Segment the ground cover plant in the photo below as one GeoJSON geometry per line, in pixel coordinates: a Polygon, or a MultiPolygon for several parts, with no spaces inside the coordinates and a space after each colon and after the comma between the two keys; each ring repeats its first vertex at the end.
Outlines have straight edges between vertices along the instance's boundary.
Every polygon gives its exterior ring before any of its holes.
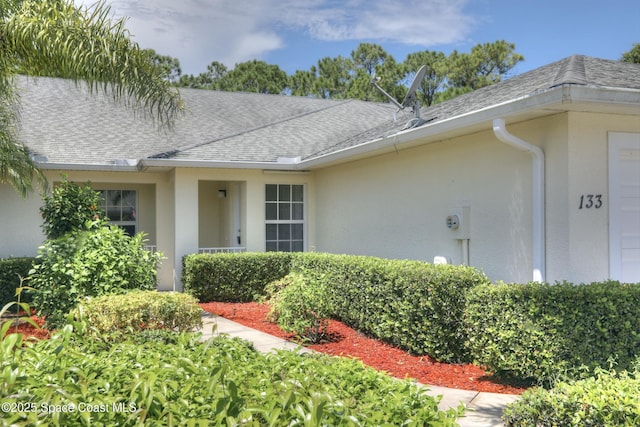
{"type": "Polygon", "coordinates": [[[259,353],[244,341],[221,337],[202,343],[197,334],[166,331],[160,334],[132,334],[130,338],[115,342],[87,335],[87,322],[73,321],[47,340],[24,343],[20,334],[9,335],[0,342],[0,405],[7,410],[0,411],[0,422],[4,425],[44,424],[58,426],[95,425],[155,425],[269,426],[292,425],[317,426],[325,425],[356,426],[364,425],[453,426],[462,409],[438,411],[437,402],[414,383],[397,380],[365,366],[356,360],[317,355],[304,355],[286,351],[266,355],[259,353]]]}

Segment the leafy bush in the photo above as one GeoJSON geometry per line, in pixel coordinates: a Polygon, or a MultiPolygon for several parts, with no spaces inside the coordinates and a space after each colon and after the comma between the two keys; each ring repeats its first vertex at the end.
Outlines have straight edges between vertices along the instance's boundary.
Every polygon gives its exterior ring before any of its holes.
{"type": "Polygon", "coordinates": [[[537,388],[526,391],[519,400],[506,407],[503,413],[505,424],[510,427],[541,427],[564,426],[586,427],[607,426],[636,426],[640,425],[640,372],[631,374],[599,371],[596,376],[572,382],[560,382],[551,391],[537,388]]]}
{"type": "Polygon", "coordinates": [[[242,302],[248,302],[265,295],[265,286],[272,281],[280,279],[289,273],[291,261],[291,253],[263,253],[202,254],[187,255],[183,259],[183,276],[184,290],[194,296],[201,302],[219,301],[242,302]]]}
{"type": "Polygon", "coordinates": [[[394,379],[365,366],[360,361],[317,355],[303,355],[286,351],[265,355],[252,350],[240,341],[219,337],[201,344],[196,334],[174,334],[174,344],[166,344],[160,335],[136,334],[135,338],[114,343],[83,336],[84,325],[68,325],[50,339],[22,346],[19,334],[11,335],[0,342],[0,404],[9,409],[0,413],[0,421],[6,425],[50,425],[54,426],[99,425],[135,426],[144,425],[201,425],[222,426],[235,425],[258,426],[302,425],[313,426],[330,425],[353,426],[367,425],[452,426],[463,410],[438,411],[436,400],[414,383],[394,379]],[[73,410],[64,413],[62,405],[72,405],[73,410]]]}
{"type": "Polygon", "coordinates": [[[318,253],[272,253],[261,253],[189,255],[184,258],[183,281],[186,290],[201,301],[250,301],[266,295],[265,286],[269,283],[282,278],[291,272],[298,272],[325,290],[328,298],[327,305],[332,307],[335,317],[360,331],[417,354],[428,354],[442,361],[465,361],[470,358],[465,343],[467,339],[462,320],[467,290],[488,280],[482,273],[468,266],[435,265],[416,261],[391,260],[372,257],[337,255],[318,253]]]}
{"type": "Polygon", "coordinates": [[[620,369],[629,369],[640,350],[640,285],[627,285],[609,281],[584,285],[564,283],[554,285],[534,283],[525,285],[517,284],[504,284],[480,286],[470,290],[468,307],[465,313],[465,322],[469,332],[469,346],[475,359],[499,374],[548,383],[563,375],[576,378],[587,368],[608,367],[612,357],[620,369]]]}
{"type": "Polygon", "coordinates": [[[202,326],[202,311],[194,297],[181,293],[149,291],[131,291],[125,294],[113,295],[107,295],[82,301],[79,308],[90,324],[103,334],[116,331],[126,331],[163,328],[181,331],[188,331],[202,326]]]}
{"type": "Polygon", "coordinates": [[[64,324],[66,314],[77,305],[78,301],[84,297],[126,292],[133,289],[153,290],[156,282],[156,271],[160,257],[160,253],[152,253],[144,249],[143,235],[139,234],[133,237],[127,236],[123,230],[114,226],[88,231],[74,231],[54,240],[49,240],[39,249],[38,261],[31,273],[31,280],[33,304],[41,316],[45,316],[48,326],[58,327],[64,324]]]}
{"type": "Polygon", "coordinates": [[[104,216],[100,208],[101,202],[100,194],[91,188],[89,182],[82,187],[72,182],[67,181],[65,177],[62,183],[56,186],[50,196],[44,196],[44,202],[40,210],[44,220],[42,228],[48,239],[56,239],[74,230],[98,228],[101,222],[96,221],[104,216]]]}
{"type": "MultiPolygon", "coordinates": [[[[34,262],[36,258],[24,257],[16,258],[0,259],[0,307],[10,302],[17,300],[16,293],[17,287],[24,286],[28,283],[21,283],[20,277],[27,278],[34,262]]],[[[23,302],[31,302],[31,297],[29,292],[22,292],[20,299],[23,302]]]]}
{"type": "Polygon", "coordinates": [[[311,271],[326,287],[336,317],[355,329],[416,354],[428,354],[441,361],[459,362],[468,360],[469,356],[465,346],[466,336],[462,321],[462,314],[466,304],[466,292],[478,284],[489,283],[485,275],[470,267],[446,265],[435,265],[417,261],[390,260],[372,257],[307,253],[297,255],[293,261],[293,270],[306,274],[311,271]]]}
{"type": "Polygon", "coordinates": [[[283,330],[294,333],[301,338],[312,343],[318,343],[326,336],[329,318],[333,315],[331,301],[327,294],[327,283],[321,280],[313,279],[309,273],[292,273],[266,287],[270,295],[271,310],[269,315],[283,330]]]}

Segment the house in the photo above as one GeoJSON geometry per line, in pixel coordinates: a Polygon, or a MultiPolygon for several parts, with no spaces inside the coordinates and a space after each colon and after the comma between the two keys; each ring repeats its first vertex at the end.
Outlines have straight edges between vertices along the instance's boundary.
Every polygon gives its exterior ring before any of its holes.
{"type": "MultiPolygon", "coordinates": [[[[416,125],[412,115],[388,104],[183,89],[181,93],[189,110],[170,133],[112,103],[108,96],[88,95],[82,86],[53,78],[21,78],[22,120],[21,137],[53,183],[64,173],[77,182],[91,181],[94,188],[104,191],[109,219],[133,232],[145,231],[150,244],[166,256],[158,276],[160,289],[180,289],[181,256],[195,252],[290,250],[319,251],[466,264],[482,269],[492,280],[527,282],[533,280],[586,282],[609,279],[640,283],[640,65],[575,55],[421,111],[422,122],[416,125]]],[[[23,201],[10,186],[0,184],[0,257],[34,255],[43,239],[37,194],[23,201]]]]}

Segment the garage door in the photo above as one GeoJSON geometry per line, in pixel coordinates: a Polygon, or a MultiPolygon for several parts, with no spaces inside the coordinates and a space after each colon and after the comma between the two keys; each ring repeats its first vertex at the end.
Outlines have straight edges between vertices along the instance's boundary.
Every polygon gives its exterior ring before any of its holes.
{"type": "Polygon", "coordinates": [[[640,282],[640,134],[630,133],[609,133],[609,189],[610,201],[609,210],[610,268],[610,278],[626,282],[640,282]]]}

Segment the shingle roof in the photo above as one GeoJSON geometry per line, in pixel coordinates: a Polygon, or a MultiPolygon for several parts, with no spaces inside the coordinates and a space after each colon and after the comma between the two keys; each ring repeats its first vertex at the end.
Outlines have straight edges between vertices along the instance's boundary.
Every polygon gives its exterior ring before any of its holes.
{"type": "MultiPolygon", "coordinates": [[[[428,124],[435,124],[441,121],[473,112],[510,101],[535,95],[562,85],[576,85],[640,90],[640,64],[600,59],[581,55],[575,55],[513,77],[496,84],[482,88],[447,101],[421,110],[421,118],[428,120],[428,124]]],[[[315,153],[314,157],[368,142],[374,139],[392,135],[401,131],[407,121],[399,120],[395,122],[387,122],[362,134],[341,141],[321,152],[315,153]]]]}
{"type": "Polygon", "coordinates": [[[354,136],[393,118],[393,110],[389,105],[352,100],[325,100],[297,97],[188,89],[180,91],[187,109],[185,115],[179,118],[173,131],[159,131],[155,124],[116,104],[105,94],[89,94],[85,86],[61,79],[20,77],[21,99],[21,139],[35,154],[46,156],[51,163],[108,164],[120,159],[162,158],[231,161],[274,162],[280,157],[293,157],[310,155],[340,141],[354,136]]]}
{"type": "MultiPolygon", "coordinates": [[[[113,103],[107,94],[90,95],[85,88],[62,79],[21,77],[18,84],[21,88],[22,120],[21,139],[33,152],[47,157],[49,162],[80,164],[109,164],[121,159],[158,159],[257,162],[276,162],[279,157],[299,157],[309,159],[400,132],[411,116],[402,112],[397,121],[392,120],[395,109],[392,105],[350,100],[325,100],[283,96],[187,89],[182,89],[181,93],[188,111],[177,123],[174,132],[159,132],[154,124],[113,103]]],[[[527,97],[564,85],[640,89],[640,65],[576,55],[422,110],[420,115],[432,124],[516,99],[527,97]]]]}

